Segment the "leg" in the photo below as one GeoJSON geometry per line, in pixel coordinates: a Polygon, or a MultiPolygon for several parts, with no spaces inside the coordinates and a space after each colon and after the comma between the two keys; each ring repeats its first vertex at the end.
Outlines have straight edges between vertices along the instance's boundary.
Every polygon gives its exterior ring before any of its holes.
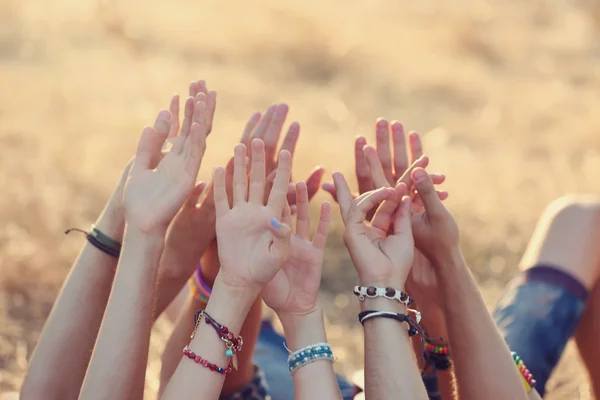
{"type": "MultiPolygon", "coordinates": [[[[538,391],[543,396],[545,384],[561,355],[568,340],[574,333],[583,315],[587,293],[596,283],[600,270],[600,248],[595,244],[600,242],[600,202],[588,197],[576,198],[562,198],[552,203],[546,210],[537,227],[521,263],[522,272],[515,280],[499,304],[494,316],[509,346],[521,356],[538,381],[538,391]]],[[[588,339],[585,351],[591,351],[593,344],[588,339]]]]}

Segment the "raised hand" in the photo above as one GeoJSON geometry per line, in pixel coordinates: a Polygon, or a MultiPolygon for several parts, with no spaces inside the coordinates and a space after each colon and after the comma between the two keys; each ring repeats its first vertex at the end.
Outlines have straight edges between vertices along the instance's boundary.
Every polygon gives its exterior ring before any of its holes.
{"type": "Polygon", "coordinates": [[[424,207],[422,211],[414,213],[411,217],[416,246],[431,262],[435,269],[442,267],[444,260],[459,254],[459,233],[458,226],[454,218],[441,201],[435,190],[432,180],[426,172],[421,168],[417,168],[412,173],[412,178],[424,207]]]}
{"type": "MultiPolygon", "coordinates": [[[[150,234],[158,232],[164,233],[173,218],[193,189],[196,178],[206,146],[207,123],[205,118],[199,118],[199,123],[192,124],[190,135],[177,137],[173,142],[172,149],[161,159],[161,149],[169,131],[171,115],[168,111],[162,111],[159,115],[155,124],[155,128],[145,128],[139,143],[135,158],[125,186],[123,203],[128,227],[137,229],[144,233],[150,234]],[[155,169],[151,167],[160,159],[155,169]]],[[[196,104],[197,111],[203,116],[206,111],[206,104],[201,101],[196,104]]]]}
{"type": "Polygon", "coordinates": [[[395,188],[382,188],[367,192],[354,199],[343,175],[335,172],[333,176],[343,221],[345,225],[344,239],[361,281],[365,285],[403,287],[413,261],[414,245],[411,228],[410,215],[410,197],[406,196],[407,191],[406,186],[402,183],[395,188]],[[368,212],[381,202],[370,224],[365,222],[368,212]]]}
{"type": "Polygon", "coordinates": [[[226,188],[226,171],[222,167],[215,169],[214,180],[214,198],[217,218],[216,227],[219,257],[221,266],[219,274],[222,283],[232,287],[252,288],[258,291],[274,277],[289,257],[291,228],[279,220],[283,213],[291,170],[291,155],[286,149],[280,153],[275,182],[265,206],[264,202],[265,176],[265,148],[262,140],[254,139],[252,143],[252,162],[249,183],[246,176],[246,146],[242,144],[235,147],[234,154],[233,206],[230,206],[226,188]]]}
{"type": "MultiPolygon", "coordinates": [[[[273,309],[281,318],[283,314],[290,315],[306,315],[313,312],[317,309],[318,292],[320,285],[324,253],[328,232],[331,214],[331,207],[329,202],[322,203],[321,207],[319,223],[312,242],[310,238],[311,234],[310,223],[310,211],[307,187],[304,182],[300,182],[295,185],[297,203],[296,226],[296,232],[291,238],[291,244],[289,257],[283,267],[263,289],[261,295],[266,305],[273,309]]],[[[286,207],[282,221],[291,226],[292,222],[289,207],[286,207]]]]}

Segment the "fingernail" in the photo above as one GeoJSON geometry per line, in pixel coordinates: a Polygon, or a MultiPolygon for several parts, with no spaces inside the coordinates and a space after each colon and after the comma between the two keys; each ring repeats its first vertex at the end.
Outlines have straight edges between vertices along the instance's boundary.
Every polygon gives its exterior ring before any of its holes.
{"type": "Polygon", "coordinates": [[[280,229],[281,225],[281,224],[275,217],[271,217],[271,224],[276,230],[280,229]]]}
{"type": "Polygon", "coordinates": [[[415,182],[423,182],[426,178],[427,177],[426,172],[422,169],[416,169],[413,173],[413,175],[415,182]]]}

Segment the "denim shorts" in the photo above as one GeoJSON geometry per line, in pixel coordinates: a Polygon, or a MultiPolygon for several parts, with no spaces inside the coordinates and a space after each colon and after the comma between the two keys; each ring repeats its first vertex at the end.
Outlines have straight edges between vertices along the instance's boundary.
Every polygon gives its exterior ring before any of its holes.
{"type": "MultiPolygon", "coordinates": [[[[287,361],[288,353],[283,344],[286,339],[277,333],[269,321],[263,321],[255,351],[254,362],[263,370],[268,386],[268,392],[273,400],[294,400],[293,382],[289,373],[287,361]]],[[[347,381],[342,376],[336,376],[341,393],[344,400],[349,400],[353,398],[357,391],[355,387],[347,381]]]]}
{"type": "Polygon", "coordinates": [[[558,362],[568,341],[574,333],[583,312],[587,293],[581,284],[565,273],[548,266],[537,266],[524,272],[511,283],[499,303],[493,315],[497,326],[510,348],[520,356],[537,381],[536,389],[542,397],[545,392],[545,387],[552,371],[558,362]]]}

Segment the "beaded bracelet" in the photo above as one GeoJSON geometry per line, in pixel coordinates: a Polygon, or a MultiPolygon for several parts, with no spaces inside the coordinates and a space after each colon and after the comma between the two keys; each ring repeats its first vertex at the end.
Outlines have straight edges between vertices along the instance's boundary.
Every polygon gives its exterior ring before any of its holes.
{"type": "Polygon", "coordinates": [[[213,363],[208,362],[208,360],[202,358],[201,356],[197,355],[186,346],[185,346],[183,350],[183,355],[187,357],[192,360],[198,364],[203,366],[211,370],[224,375],[229,375],[232,371],[232,362],[230,358],[227,368],[220,367],[213,363]]]}
{"type": "Polygon", "coordinates": [[[522,377],[525,388],[528,393],[536,386],[536,381],[530,371],[526,367],[522,359],[518,356],[516,352],[511,352],[514,361],[522,377]]]}
{"type": "Polygon", "coordinates": [[[353,292],[362,302],[366,297],[370,298],[383,297],[387,299],[393,300],[394,299],[402,303],[407,306],[413,303],[413,299],[407,293],[390,287],[384,288],[372,286],[364,287],[366,286],[355,286],[353,292]]]}
{"type": "MultiPolygon", "coordinates": [[[[225,354],[233,360],[233,366],[237,371],[237,355],[235,354],[242,350],[243,342],[243,338],[240,336],[235,336],[228,328],[214,320],[205,310],[198,310],[195,314],[196,327],[203,319],[207,324],[213,327],[221,339],[225,342],[226,350],[225,354]]],[[[195,334],[195,329],[192,336],[195,334]]]]}
{"type": "Polygon", "coordinates": [[[449,369],[453,365],[450,359],[449,350],[449,346],[445,344],[435,345],[426,340],[423,341],[424,351],[425,365],[423,368],[423,373],[427,370],[429,366],[432,366],[434,371],[439,370],[445,370],[449,369]]]}
{"type": "Polygon", "coordinates": [[[195,272],[189,280],[188,282],[192,294],[199,302],[203,304],[207,304],[209,299],[212,292],[212,288],[205,282],[202,276],[201,269],[201,264],[199,263],[197,267],[195,272]]]}
{"type": "Polygon", "coordinates": [[[290,374],[291,376],[299,369],[311,363],[325,359],[334,362],[334,359],[331,345],[327,343],[317,343],[300,349],[290,354],[287,361],[290,374]]]}

